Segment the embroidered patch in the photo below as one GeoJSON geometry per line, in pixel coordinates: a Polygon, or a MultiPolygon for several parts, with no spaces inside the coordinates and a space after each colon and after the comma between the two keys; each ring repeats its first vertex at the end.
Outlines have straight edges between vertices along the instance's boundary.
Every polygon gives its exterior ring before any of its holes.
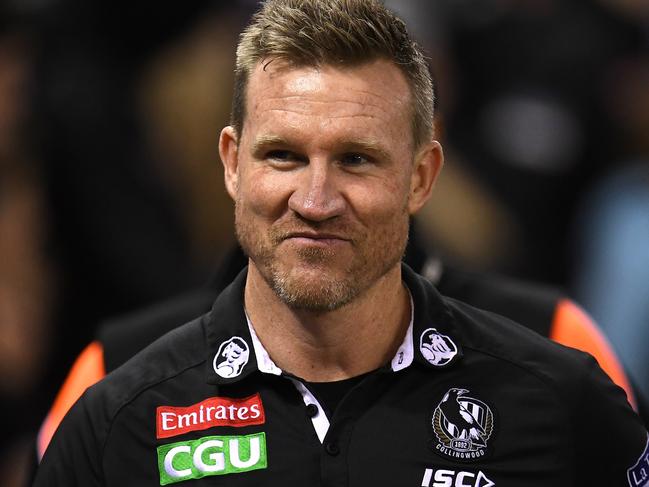
{"type": "Polygon", "coordinates": [[[649,487],[649,437],[644,451],[640,456],[635,465],[627,470],[627,476],[630,487],[649,487]]]}
{"type": "Polygon", "coordinates": [[[220,346],[217,353],[214,358],[213,365],[216,374],[223,378],[234,378],[240,375],[243,369],[248,362],[250,353],[247,343],[241,338],[235,336],[224,342],[220,346]]]}
{"type": "Polygon", "coordinates": [[[420,350],[425,359],[431,364],[437,366],[443,366],[449,363],[457,355],[458,351],[457,347],[453,341],[447,336],[440,333],[434,328],[429,328],[423,332],[420,338],[420,350]]]}
{"type": "Polygon", "coordinates": [[[461,461],[470,461],[480,459],[486,455],[488,448],[488,441],[492,435],[494,428],[494,416],[490,407],[480,400],[464,395],[471,391],[460,388],[451,388],[443,397],[433,412],[432,425],[436,440],[434,450],[444,457],[461,461]]]}
{"type": "Polygon", "coordinates": [[[245,436],[209,436],[194,440],[163,445],[157,448],[158,463],[160,478],[160,486],[182,481],[211,476],[238,473],[267,468],[266,434],[262,432],[245,436]]]}
{"type": "Polygon", "coordinates": [[[213,397],[196,404],[187,407],[159,406],[156,411],[156,438],[166,438],[171,437],[192,431],[202,430],[219,426],[232,426],[237,427],[263,424],[265,420],[265,414],[259,393],[246,398],[239,398],[213,397]]]}

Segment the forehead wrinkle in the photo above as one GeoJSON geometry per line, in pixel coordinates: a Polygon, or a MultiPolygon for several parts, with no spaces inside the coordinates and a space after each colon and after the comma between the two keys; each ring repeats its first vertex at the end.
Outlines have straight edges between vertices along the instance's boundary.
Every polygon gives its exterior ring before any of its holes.
{"type": "MultiPolygon", "coordinates": [[[[276,124],[280,115],[289,117],[292,115],[320,121],[319,123],[326,123],[330,121],[345,119],[352,120],[367,120],[378,121],[381,125],[391,123],[396,117],[401,115],[401,113],[391,113],[380,106],[371,104],[366,104],[355,102],[343,102],[345,106],[332,107],[332,110],[314,110],[309,107],[313,105],[327,105],[340,104],[336,102],[319,101],[315,102],[309,101],[303,101],[303,103],[280,103],[279,106],[258,106],[268,104],[266,99],[253,108],[254,110],[249,117],[258,121],[265,125],[269,123],[272,125],[276,124]],[[348,106],[353,104],[359,110],[349,110],[348,106]],[[375,108],[375,110],[368,110],[368,108],[375,108]]],[[[296,98],[301,100],[301,96],[296,98]]],[[[295,121],[293,123],[303,123],[295,121]]]]}
{"type": "Polygon", "coordinates": [[[411,121],[413,105],[411,89],[403,75],[391,69],[377,73],[373,66],[367,66],[373,70],[368,73],[365,66],[344,71],[331,66],[320,69],[292,68],[270,73],[257,69],[248,87],[249,98],[246,111],[249,118],[272,132],[277,128],[298,128],[306,123],[334,127],[348,120],[361,131],[358,135],[384,127],[399,129],[398,138],[403,139],[402,130],[413,130],[411,121]]]}
{"type": "Polygon", "coordinates": [[[312,111],[308,108],[310,105],[315,106],[329,105],[333,108],[326,113],[317,114],[318,117],[323,118],[365,117],[370,118],[384,118],[391,119],[400,113],[393,113],[378,104],[357,101],[337,100],[333,101],[329,100],[306,100],[301,96],[297,96],[269,98],[262,101],[256,108],[257,111],[280,112],[293,113],[301,115],[310,115],[312,111]],[[289,101],[294,99],[299,103],[294,103],[289,107],[274,108],[260,106],[263,105],[272,104],[273,101],[289,101]],[[337,112],[345,111],[355,107],[363,111],[363,113],[345,114],[337,114],[337,112]],[[366,112],[374,110],[379,113],[372,114],[366,112]]]}
{"type": "MultiPolygon", "coordinates": [[[[374,115],[366,114],[355,114],[351,115],[345,114],[339,115],[319,115],[318,118],[325,119],[342,119],[346,118],[355,119],[353,118],[377,119],[381,120],[383,118],[374,115]]],[[[269,109],[268,112],[287,113],[292,113],[300,115],[308,115],[311,113],[307,111],[302,111],[295,109],[269,109]]]]}

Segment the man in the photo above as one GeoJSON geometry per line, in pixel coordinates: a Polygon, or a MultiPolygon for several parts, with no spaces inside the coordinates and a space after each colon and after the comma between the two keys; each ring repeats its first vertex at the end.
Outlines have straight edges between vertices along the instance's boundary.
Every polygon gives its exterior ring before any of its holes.
{"type": "MultiPolygon", "coordinates": [[[[596,358],[600,366],[614,382],[625,390],[629,402],[647,425],[649,417],[646,398],[632,387],[621,363],[605,337],[594,322],[579,307],[558,290],[501,276],[466,272],[442,263],[431,248],[431,244],[414,231],[415,227],[412,223],[404,261],[431,281],[442,294],[509,318],[559,343],[588,352],[596,358]]],[[[247,264],[247,259],[237,245],[227,252],[208,286],[196,289],[175,298],[109,321],[101,325],[95,339],[79,355],[60,390],[38,434],[36,461],[40,461],[62,418],[85,390],[165,333],[209,311],[216,297],[239,273],[247,264]]]]}
{"type": "Polygon", "coordinates": [[[432,87],[424,59],[397,17],[370,0],[279,0],[266,3],[243,35],[238,49],[232,124],[221,132],[220,146],[227,190],[236,202],[236,232],[250,264],[217,299],[209,313],[164,336],[84,394],[63,421],[43,459],[35,485],[164,485],[192,480],[193,485],[250,485],[451,486],[646,485],[647,434],[623,395],[587,355],[556,345],[505,319],[440,296],[430,283],[399,262],[406,246],[409,218],[426,203],[442,164],[442,151],[432,134],[432,87]],[[236,343],[244,363],[219,374],[225,348],[236,343]],[[443,356],[429,361],[425,349],[444,348],[443,356]]]}

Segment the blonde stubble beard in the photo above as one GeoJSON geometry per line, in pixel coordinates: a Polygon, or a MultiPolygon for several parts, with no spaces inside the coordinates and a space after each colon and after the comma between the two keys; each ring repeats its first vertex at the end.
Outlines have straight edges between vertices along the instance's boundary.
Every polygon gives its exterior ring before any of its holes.
{"type": "Polygon", "coordinates": [[[304,221],[295,216],[273,226],[268,232],[267,240],[263,237],[253,223],[247,219],[241,203],[235,202],[235,228],[238,241],[265,281],[281,301],[292,309],[321,313],[337,310],[354,301],[398,264],[403,256],[407,242],[409,218],[405,205],[399,218],[395,219],[398,229],[383,223],[380,232],[370,237],[368,231],[342,221],[317,223],[304,221]],[[296,252],[304,264],[321,269],[317,282],[295,269],[284,269],[276,255],[285,236],[292,231],[301,231],[306,229],[336,233],[351,237],[351,244],[355,249],[355,257],[341,272],[342,278],[333,277],[326,271],[328,263],[336,258],[334,250],[318,248],[302,248],[296,252]]]}

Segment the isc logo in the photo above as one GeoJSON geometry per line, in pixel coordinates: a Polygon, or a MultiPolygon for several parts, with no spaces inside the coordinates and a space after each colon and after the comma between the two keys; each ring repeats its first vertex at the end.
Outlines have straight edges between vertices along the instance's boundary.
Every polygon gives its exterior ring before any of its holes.
{"type": "Polygon", "coordinates": [[[485,474],[481,471],[476,474],[471,472],[450,470],[446,469],[426,469],[422,480],[421,487],[491,487],[497,485],[487,478],[485,474]]]}

